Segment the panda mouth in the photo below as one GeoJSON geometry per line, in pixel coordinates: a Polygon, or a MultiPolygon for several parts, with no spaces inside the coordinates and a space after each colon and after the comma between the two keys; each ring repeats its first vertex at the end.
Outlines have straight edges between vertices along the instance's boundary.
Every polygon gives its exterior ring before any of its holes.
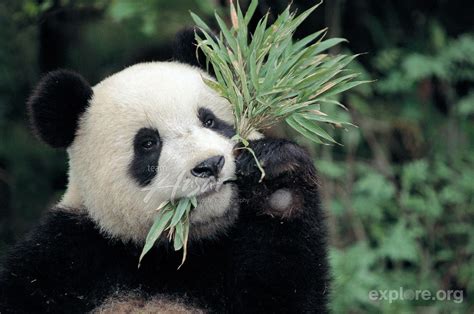
{"type": "Polygon", "coordinates": [[[226,180],[222,183],[223,185],[236,183],[237,181],[237,179],[229,179],[227,180],[226,180]]]}
{"type": "Polygon", "coordinates": [[[196,195],[197,197],[201,198],[205,198],[218,193],[226,186],[230,184],[236,183],[236,179],[232,178],[219,182],[215,182],[215,183],[208,186],[207,189],[196,195]]]}
{"type": "Polygon", "coordinates": [[[218,190],[210,190],[206,191],[197,195],[197,197],[203,199],[201,198],[205,198],[217,193],[218,193],[218,190]]]}
{"type": "Polygon", "coordinates": [[[204,198],[212,195],[215,194],[219,193],[223,186],[223,184],[220,184],[220,185],[212,187],[202,192],[197,195],[200,198],[204,198]]]}

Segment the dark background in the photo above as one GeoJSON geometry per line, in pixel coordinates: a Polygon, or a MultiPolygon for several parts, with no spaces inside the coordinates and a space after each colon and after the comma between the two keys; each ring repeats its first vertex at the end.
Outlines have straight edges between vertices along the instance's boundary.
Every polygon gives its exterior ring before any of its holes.
{"type": "MultiPolygon", "coordinates": [[[[323,198],[331,231],[331,258],[334,280],[332,307],[337,312],[386,312],[411,311],[435,313],[442,312],[472,312],[474,284],[474,228],[474,124],[474,1],[418,0],[327,0],[298,30],[297,38],[329,26],[329,36],[346,37],[350,43],[332,50],[353,53],[366,52],[352,66],[366,78],[377,80],[342,96],[341,101],[351,110],[344,112],[359,128],[330,130],[343,146],[313,145],[282,128],[276,132],[289,135],[308,147],[320,172],[323,198]],[[373,301],[367,296],[370,290],[400,289],[462,290],[463,302],[423,300],[373,301]]],[[[1,0],[0,5],[0,253],[28,231],[46,209],[59,200],[67,183],[67,161],[65,152],[53,150],[38,142],[29,132],[25,114],[25,99],[43,72],[60,68],[77,70],[93,84],[128,65],[145,60],[167,60],[171,58],[171,39],[182,26],[191,25],[190,10],[209,20],[214,10],[227,14],[227,1],[203,0],[161,0],[141,1],[125,0],[67,1],[1,0]]],[[[260,15],[271,9],[272,15],[280,12],[288,3],[284,1],[260,1],[260,15]]],[[[315,2],[294,0],[293,7],[301,11],[315,2]]]]}

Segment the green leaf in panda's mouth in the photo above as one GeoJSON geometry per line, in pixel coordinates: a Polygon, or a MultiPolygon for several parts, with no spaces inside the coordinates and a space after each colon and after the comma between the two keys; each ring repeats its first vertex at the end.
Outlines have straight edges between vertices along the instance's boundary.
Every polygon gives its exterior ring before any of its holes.
{"type": "Polygon", "coordinates": [[[183,264],[186,258],[187,252],[187,245],[189,233],[189,224],[190,226],[189,216],[191,209],[197,207],[197,201],[195,196],[180,199],[177,204],[171,201],[163,202],[157,209],[158,213],[152,226],[148,233],[141,255],[140,255],[138,267],[139,267],[143,258],[153,247],[155,243],[161,236],[164,232],[168,231],[168,240],[173,242],[173,246],[176,251],[183,249],[183,254],[182,261],[178,268],[179,269],[183,264]]]}

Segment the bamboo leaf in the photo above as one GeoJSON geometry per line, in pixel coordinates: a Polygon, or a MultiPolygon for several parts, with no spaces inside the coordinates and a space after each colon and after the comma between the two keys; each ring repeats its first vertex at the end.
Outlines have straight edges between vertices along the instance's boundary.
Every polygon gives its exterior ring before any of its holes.
{"type": "Polygon", "coordinates": [[[182,218],[184,214],[186,209],[190,204],[190,200],[188,198],[184,198],[180,200],[176,209],[174,212],[174,214],[170,224],[170,226],[174,227],[182,218]]]}
{"type": "Polygon", "coordinates": [[[323,41],[320,43],[319,43],[317,47],[313,53],[316,54],[318,54],[331,48],[334,46],[343,42],[347,42],[347,40],[343,38],[332,38],[323,41]]]}
{"type": "Polygon", "coordinates": [[[293,116],[291,116],[285,119],[286,123],[295,130],[307,138],[319,144],[324,144],[318,137],[310,132],[295,121],[293,116]]]}
{"type": "Polygon", "coordinates": [[[190,203],[191,201],[192,208],[196,208],[197,206],[197,200],[195,196],[194,196],[190,198],[190,203]]]}
{"type": "MultiPolygon", "coordinates": [[[[188,222],[184,224],[183,233],[183,254],[181,263],[178,267],[179,270],[184,263],[186,259],[187,255],[187,246],[189,235],[189,221],[186,221],[188,222]]],[[[189,211],[187,211],[187,216],[189,216],[189,211]]]]}
{"type": "Polygon", "coordinates": [[[160,236],[167,226],[174,214],[172,210],[165,211],[160,211],[153,224],[147,236],[146,241],[139,259],[139,267],[140,265],[141,261],[148,251],[153,247],[155,242],[160,236]]]}
{"type": "Polygon", "coordinates": [[[237,42],[228,29],[225,23],[220,17],[217,13],[215,13],[215,17],[221,30],[221,32],[224,36],[227,44],[230,46],[234,53],[236,53],[238,48],[237,43],[237,42]]]}
{"type": "Polygon", "coordinates": [[[250,3],[246,13],[244,19],[245,24],[248,25],[250,21],[253,16],[258,5],[258,0],[252,0],[251,3],[250,3]]]}
{"type": "Polygon", "coordinates": [[[190,14],[194,22],[197,26],[205,31],[209,32],[211,31],[207,24],[198,16],[192,12],[190,12],[190,14]]]}
{"type": "Polygon", "coordinates": [[[338,144],[332,137],[332,136],[328,134],[325,130],[320,127],[313,122],[304,118],[305,117],[299,114],[294,114],[293,117],[296,122],[303,127],[312,133],[313,133],[320,137],[332,143],[338,144]]]}
{"type": "Polygon", "coordinates": [[[324,94],[325,97],[328,97],[336,95],[346,91],[362,84],[366,84],[371,82],[373,81],[354,81],[356,82],[351,82],[343,85],[337,88],[335,88],[324,94]]]}
{"type": "Polygon", "coordinates": [[[170,205],[170,201],[166,201],[162,202],[157,208],[156,211],[158,211],[170,205]]]}
{"type": "Polygon", "coordinates": [[[322,36],[321,35],[325,34],[327,30],[327,28],[325,28],[315,33],[308,35],[302,39],[297,41],[294,45],[293,47],[294,51],[298,51],[306,46],[318,38],[322,36]]]}
{"type": "Polygon", "coordinates": [[[184,236],[184,230],[183,223],[181,222],[179,222],[176,226],[175,234],[173,244],[174,250],[177,251],[183,248],[184,242],[183,244],[184,236]]]}

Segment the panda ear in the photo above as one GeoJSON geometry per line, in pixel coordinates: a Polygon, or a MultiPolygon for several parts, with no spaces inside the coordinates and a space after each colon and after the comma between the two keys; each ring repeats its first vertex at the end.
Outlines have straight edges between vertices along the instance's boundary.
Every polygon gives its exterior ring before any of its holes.
{"type": "Polygon", "coordinates": [[[51,146],[57,148],[64,148],[69,146],[73,142],[78,124],[79,117],[86,109],[93,93],[91,86],[83,77],[76,73],[65,70],[59,70],[48,73],[44,76],[33,91],[27,102],[28,113],[33,130],[39,138],[51,146]]]}
{"type": "Polygon", "coordinates": [[[202,32],[196,28],[185,28],[177,33],[173,45],[173,59],[177,61],[201,68],[201,69],[206,70],[206,58],[202,51],[197,49],[197,43],[195,39],[195,32],[202,32]],[[199,53],[196,55],[196,51],[199,53]]]}

